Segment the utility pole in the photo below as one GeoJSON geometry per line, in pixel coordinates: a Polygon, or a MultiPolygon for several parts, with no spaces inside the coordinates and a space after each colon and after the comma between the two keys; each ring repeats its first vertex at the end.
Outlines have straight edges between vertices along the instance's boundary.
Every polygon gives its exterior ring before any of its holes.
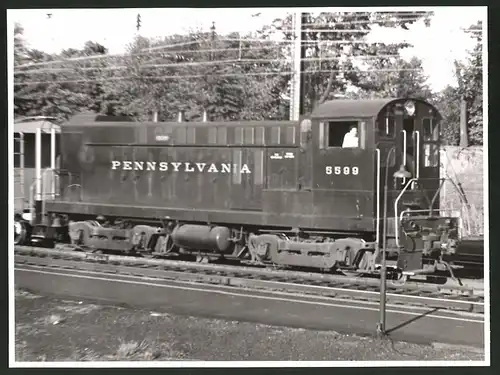
{"type": "Polygon", "coordinates": [[[468,134],[467,130],[468,120],[467,106],[467,102],[466,98],[463,96],[461,97],[460,110],[460,147],[468,147],[468,134]]]}
{"type": "Polygon", "coordinates": [[[211,45],[210,49],[212,50],[210,53],[210,59],[211,61],[214,59],[213,56],[214,52],[213,51],[215,48],[215,40],[216,34],[215,29],[216,31],[215,22],[212,22],[211,31],[211,45]]]}
{"type": "Polygon", "coordinates": [[[300,107],[299,111],[302,116],[305,112],[306,87],[305,83],[306,79],[306,75],[304,74],[305,70],[305,65],[306,51],[308,46],[305,42],[307,38],[306,32],[303,30],[302,26],[308,22],[308,13],[301,13],[301,37],[300,60],[300,69],[302,73],[300,77],[300,107]]]}
{"type": "Polygon", "coordinates": [[[301,12],[295,12],[292,17],[294,28],[294,46],[292,51],[293,67],[293,71],[290,102],[290,121],[298,121],[301,113],[301,106],[302,102],[301,97],[301,83],[302,79],[301,75],[302,61],[301,62],[302,54],[302,16],[301,12]]]}
{"type": "Polygon", "coordinates": [[[136,19],[136,28],[138,33],[139,33],[141,26],[141,17],[140,13],[138,13],[136,19]]]}

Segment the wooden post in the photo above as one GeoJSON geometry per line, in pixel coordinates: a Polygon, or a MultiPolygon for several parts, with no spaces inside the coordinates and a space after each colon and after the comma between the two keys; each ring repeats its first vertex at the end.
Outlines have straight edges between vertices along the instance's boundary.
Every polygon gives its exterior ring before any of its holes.
{"type": "Polygon", "coordinates": [[[467,105],[467,101],[464,96],[461,98],[460,109],[460,147],[468,147],[468,135],[467,128],[468,122],[467,105]]]}

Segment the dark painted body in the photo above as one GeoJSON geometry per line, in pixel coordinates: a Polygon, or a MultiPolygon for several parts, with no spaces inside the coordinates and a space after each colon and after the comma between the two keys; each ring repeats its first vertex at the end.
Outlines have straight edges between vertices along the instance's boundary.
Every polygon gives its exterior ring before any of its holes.
{"type": "MultiPolygon", "coordinates": [[[[183,123],[97,122],[87,115],[78,116],[62,127],[62,173],[60,179],[61,195],[56,202],[47,202],[47,211],[66,213],[84,213],[128,217],[147,217],[170,216],[175,219],[193,221],[213,220],[220,223],[235,223],[255,226],[296,227],[329,231],[375,232],[377,209],[377,194],[382,195],[386,152],[392,145],[396,147],[396,158],[389,171],[390,177],[403,161],[402,130],[404,117],[395,115],[393,135],[385,135],[377,131],[388,107],[404,101],[375,100],[340,103],[328,103],[310,116],[311,127],[302,129],[300,122],[183,123]],[[360,123],[360,148],[327,147],[323,142],[320,128],[325,122],[351,120],[360,123]],[[377,159],[376,147],[381,149],[381,186],[376,187],[377,159]],[[168,170],[160,170],[160,162],[168,163],[168,170]],[[249,173],[239,173],[245,164],[249,173]],[[113,161],[121,164],[113,169],[113,161]]],[[[437,121],[439,115],[428,103],[416,101],[415,130],[422,132],[422,118],[431,116],[437,121]]],[[[420,167],[420,174],[426,177],[439,178],[439,158],[435,167],[420,167]]],[[[430,181],[424,185],[431,198],[437,188],[436,181],[430,181]]],[[[390,196],[395,197],[401,189],[390,180],[390,196]]],[[[424,165],[424,154],[421,141],[420,166],[424,165]]],[[[388,205],[388,214],[393,215],[392,203],[388,205]]],[[[417,194],[409,191],[408,196],[417,194]]]]}

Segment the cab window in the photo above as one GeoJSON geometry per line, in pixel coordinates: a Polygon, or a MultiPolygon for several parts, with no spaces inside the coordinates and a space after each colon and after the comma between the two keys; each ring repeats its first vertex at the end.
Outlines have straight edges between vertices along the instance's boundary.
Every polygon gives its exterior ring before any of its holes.
{"type": "Polygon", "coordinates": [[[321,122],[319,130],[319,142],[320,148],[330,148],[334,147],[343,148],[360,148],[364,140],[364,133],[365,127],[363,122],[353,121],[331,121],[327,122],[321,122]]]}
{"type": "Polygon", "coordinates": [[[437,122],[432,118],[425,118],[422,120],[423,124],[423,133],[424,141],[439,141],[439,126],[437,122]]]}
{"type": "Polygon", "coordinates": [[[378,117],[376,130],[377,129],[378,137],[394,139],[395,135],[395,119],[393,115],[389,114],[386,115],[380,116],[378,117]]]}

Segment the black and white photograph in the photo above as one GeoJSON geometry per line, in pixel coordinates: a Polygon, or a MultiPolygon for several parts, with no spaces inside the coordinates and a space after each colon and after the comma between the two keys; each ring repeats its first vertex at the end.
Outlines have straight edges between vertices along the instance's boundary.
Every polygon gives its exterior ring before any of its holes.
{"type": "Polygon", "coordinates": [[[7,9],[9,204],[9,288],[9,367],[201,367],[299,367],[490,366],[490,291],[488,195],[488,62],[487,7],[477,6],[418,7],[122,8],[7,9]]]}

